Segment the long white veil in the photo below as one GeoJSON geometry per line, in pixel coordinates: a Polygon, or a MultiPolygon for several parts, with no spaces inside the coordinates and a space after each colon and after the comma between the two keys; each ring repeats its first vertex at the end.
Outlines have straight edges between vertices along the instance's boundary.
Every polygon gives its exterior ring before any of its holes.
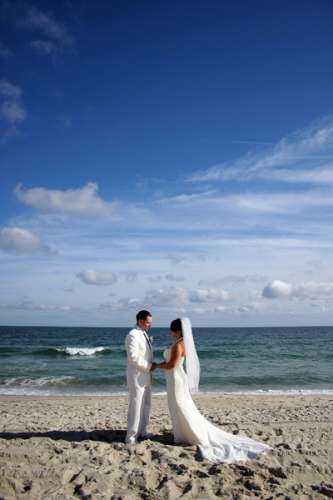
{"type": "Polygon", "coordinates": [[[186,356],[186,370],[190,392],[193,393],[198,392],[199,383],[200,377],[200,363],[197,354],[192,332],[191,322],[190,322],[189,318],[181,318],[182,332],[185,346],[186,356]]]}

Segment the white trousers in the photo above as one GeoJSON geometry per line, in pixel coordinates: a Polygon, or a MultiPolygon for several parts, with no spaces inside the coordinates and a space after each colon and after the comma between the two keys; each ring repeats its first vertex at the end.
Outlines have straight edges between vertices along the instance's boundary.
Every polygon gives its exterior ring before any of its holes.
{"type": "Polygon", "coordinates": [[[128,411],[127,428],[126,443],[136,444],[138,437],[143,436],[147,433],[147,428],[149,421],[151,402],[151,385],[141,387],[135,386],[129,387],[129,398],[128,411]]]}

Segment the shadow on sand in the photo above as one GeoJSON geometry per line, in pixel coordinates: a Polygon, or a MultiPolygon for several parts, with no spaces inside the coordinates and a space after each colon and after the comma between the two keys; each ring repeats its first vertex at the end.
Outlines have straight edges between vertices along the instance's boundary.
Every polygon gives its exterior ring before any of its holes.
{"type": "MultiPolygon", "coordinates": [[[[0,432],[0,439],[4,439],[8,440],[17,439],[46,438],[54,440],[64,440],[70,442],[97,441],[111,443],[125,443],[126,430],[96,430],[88,431],[58,431],[36,432],[0,432]]],[[[155,441],[164,444],[173,445],[173,437],[171,433],[167,433],[163,434],[149,434],[149,440],[155,441]]]]}

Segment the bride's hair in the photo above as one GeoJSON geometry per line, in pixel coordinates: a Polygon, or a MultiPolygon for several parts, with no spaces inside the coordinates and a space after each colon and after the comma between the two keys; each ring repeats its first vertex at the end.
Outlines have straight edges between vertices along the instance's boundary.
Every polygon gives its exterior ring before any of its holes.
{"type": "Polygon", "coordinates": [[[182,327],[181,320],[182,319],[178,318],[174,320],[173,320],[170,325],[170,329],[171,331],[176,332],[180,331],[181,333],[181,337],[183,337],[182,327]]]}

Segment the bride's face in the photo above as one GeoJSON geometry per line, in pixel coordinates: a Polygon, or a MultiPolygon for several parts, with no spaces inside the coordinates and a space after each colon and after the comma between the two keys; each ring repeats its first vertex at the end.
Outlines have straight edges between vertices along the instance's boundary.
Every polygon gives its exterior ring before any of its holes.
{"type": "Polygon", "coordinates": [[[170,330],[169,333],[170,336],[178,340],[181,336],[181,331],[174,331],[170,330]]]}

